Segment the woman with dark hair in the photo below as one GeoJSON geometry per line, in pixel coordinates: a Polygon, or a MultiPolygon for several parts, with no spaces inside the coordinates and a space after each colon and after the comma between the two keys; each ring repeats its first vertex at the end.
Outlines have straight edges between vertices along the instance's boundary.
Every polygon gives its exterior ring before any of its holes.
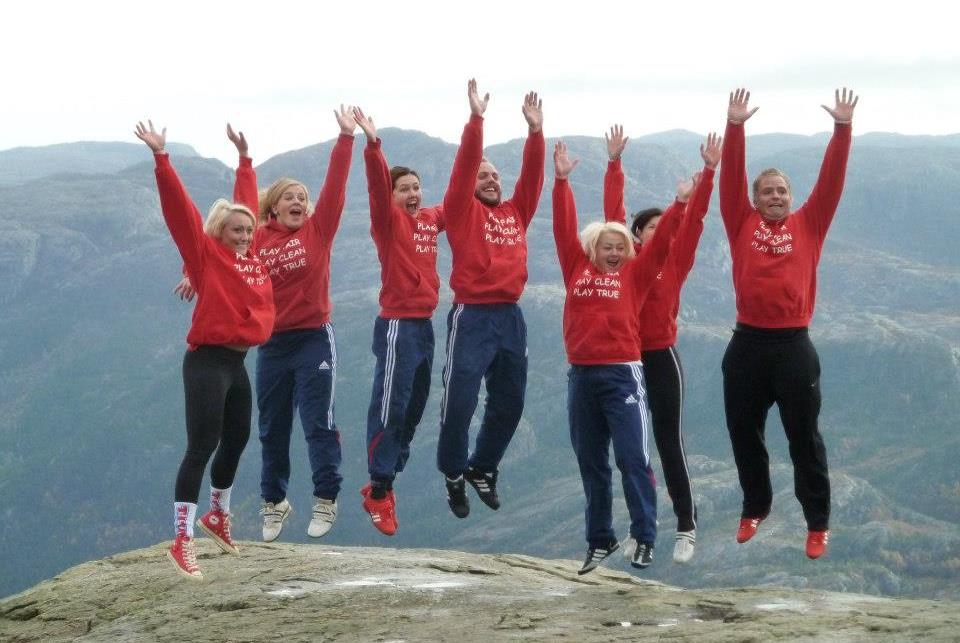
{"type": "Polygon", "coordinates": [[[203,474],[211,455],[211,509],[196,522],[225,552],[239,554],[230,534],[230,493],[240,458],[249,437],[252,404],[250,384],[244,364],[245,351],[269,338],[274,321],[274,304],[270,277],[251,248],[256,218],[246,206],[218,199],[204,223],[165,153],[166,129],[158,134],[150,121],[147,127],[138,122],[135,133],[154,153],[162,214],[183,259],[186,272],[198,296],[187,341],[188,349],[183,362],[187,439],[187,447],[175,481],[175,539],[167,554],[179,573],[191,579],[202,580],[193,540],[193,526],[203,474]]]}
{"type": "Polygon", "coordinates": [[[372,119],[356,107],[353,116],[368,138],[364,154],[370,203],[371,231],[381,264],[380,312],[375,322],[373,344],[376,366],[367,426],[368,468],[371,481],[361,490],[364,510],[370,515],[373,526],[386,535],[394,535],[398,526],[393,481],[407,461],[414,432],[422,417],[429,391],[434,351],[434,336],[431,317],[437,305],[440,282],[436,267],[437,235],[445,228],[441,206],[422,207],[420,176],[412,169],[399,166],[389,169],[372,119]]]}
{"type": "Polygon", "coordinates": [[[612,526],[612,478],[608,452],[612,441],[616,464],[621,473],[624,493],[631,520],[630,537],[637,542],[630,564],[641,569],[651,565],[656,534],[656,491],[647,446],[647,406],[639,334],[639,309],[668,256],[679,213],[675,207],[663,217],[663,230],[633,258],[635,251],[628,229],[620,222],[592,222],[577,236],[577,214],[572,191],[567,178],[578,162],[568,158],[565,144],[558,142],[554,150],[555,182],[553,193],[553,224],[558,256],[566,290],[563,324],[564,342],[570,366],[568,378],[568,409],[571,441],[577,458],[587,502],[585,513],[588,550],[579,574],[587,573],[620,547],[612,526]]]}
{"type": "MultiPolygon", "coordinates": [[[[648,399],[652,420],[654,436],[677,523],[673,560],[678,563],[687,563],[694,554],[697,513],[690,482],[682,432],[683,372],[676,345],[680,292],[693,264],[712,190],[714,172],[720,158],[722,139],[711,132],[700,149],[705,168],[695,177],[697,198],[687,204],[670,256],[659,273],[641,309],[639,318],[643,368],[648,388],[648,399]]],[[[622,126],[614,126],[605,137],[610,159],[604,185],[604,203],[606,220],[625,221],[624,196],[624,177],[620,158],[628,139],[624,137],[622,126]]],[[[649,208],[634,214],[631,229],[638,251],[652,240],[664,213],[659,208],[649,208]]]]}

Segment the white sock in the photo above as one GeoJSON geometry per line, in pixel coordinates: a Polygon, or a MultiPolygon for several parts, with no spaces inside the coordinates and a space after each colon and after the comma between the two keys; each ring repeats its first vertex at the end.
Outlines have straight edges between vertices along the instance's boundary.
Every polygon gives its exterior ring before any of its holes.
{"type": "Polygon", "coordinates": [[[212,509],[216,509],[224,513],[229,513],[231,492],[232,487],[224,489],[218,489],[211,487],[210,505],[212,509]]]}
{"type": "Polygon", "coordinates": [[[192,539],[194,534],[193,529],[198,504],[185,502],[174,502],[175,516],[175,534],[178,536],[184,535],[192,539]]]}

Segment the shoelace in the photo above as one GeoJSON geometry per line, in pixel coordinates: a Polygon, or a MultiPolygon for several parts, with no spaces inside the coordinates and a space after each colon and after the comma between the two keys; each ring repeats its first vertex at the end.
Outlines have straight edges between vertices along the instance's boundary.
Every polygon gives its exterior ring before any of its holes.
{"type": "Polygon", "coordinates": [[[183,541],[181,544],[181,549],[183,554],[183,558],[186,569],[190,572],[196,571],[198,568],[196,556],[196,550],[193,541],[183,541]]]}
{"type": "Polygon", "coordinates": [[[222,530],[223,534],[228,542],[232,542],[231,532],[230,531],[231,526],[230,513],[223,513],[222,530]]]}

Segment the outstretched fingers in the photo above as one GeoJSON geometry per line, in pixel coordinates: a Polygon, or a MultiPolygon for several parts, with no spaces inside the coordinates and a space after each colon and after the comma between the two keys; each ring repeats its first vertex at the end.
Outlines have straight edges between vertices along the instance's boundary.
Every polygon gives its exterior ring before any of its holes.
{"type": "Polygon", "coordinates": [[[606,142],[609,160],[614,160],[619,159],[630,137],[624,136],[624,129],[622,124],[616,124],[610,127],[609,133],[605,133],[604,136],[606,142]]]}
{"type": "Polygon", "coordinates": [[[718,135],[714,132],[709,133],[705,142],[700,144],[700,153],[706,167],[715,169],[720,161],[722,148],[722,137],[718,135]]]}
{"type": "Polygon", "coordinates": [[[852,122],[853,113],[858,102],[859,98],[853,91],[843,87],[842,94],[840,89],[835,89],[835,105],[832,109],[825,104],[820,106],[831,115],[837,123],[848,123],[852,122]]]}

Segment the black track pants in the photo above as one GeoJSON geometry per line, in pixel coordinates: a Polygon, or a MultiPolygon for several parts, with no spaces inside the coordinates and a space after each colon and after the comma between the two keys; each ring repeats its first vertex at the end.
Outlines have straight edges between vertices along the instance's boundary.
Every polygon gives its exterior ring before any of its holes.
{"type": "Polygon", "coordinates": [[[819,358],[806,329],[760,329],[738,324],[723,359],[724,398],[727,423],[744,498],[741,517],[765,517],[772,505],[772,490],[769,472],[769,460],[764,438],[764,428],[768,410],[773,404],[777,404],[788,441],[790,454],[794,467],[794,488],[810,530],[828,529],[830,509],[830,489],[826,451],[817,421],[821,405],[819,358]]]}
{"type": "Polygon", "coordinates": [[[677,531],[693,531],[696,527],[696,508],[692,494],[682,433],[683,375],[682,366],[676,348],[672,346],[664,349],[643,351],[642,358],[652,420],[654,436],[661,462],[668,493],[671,499],[677,520],[677,531]]]}
{"type": "Polygon", "coordinates": [[[244,364],[244,353],[218,346],[200,346],[196,350],[186,352],[183,363],[187,440],[187,447],[177,475],[175,490],[175,501],[197,503],[204,473],[207,463],[213,454],[210,477],[212,486],[223,490],[232,486],[237,467],[250,433],[252,401],[250,382],[244,364]]]}

